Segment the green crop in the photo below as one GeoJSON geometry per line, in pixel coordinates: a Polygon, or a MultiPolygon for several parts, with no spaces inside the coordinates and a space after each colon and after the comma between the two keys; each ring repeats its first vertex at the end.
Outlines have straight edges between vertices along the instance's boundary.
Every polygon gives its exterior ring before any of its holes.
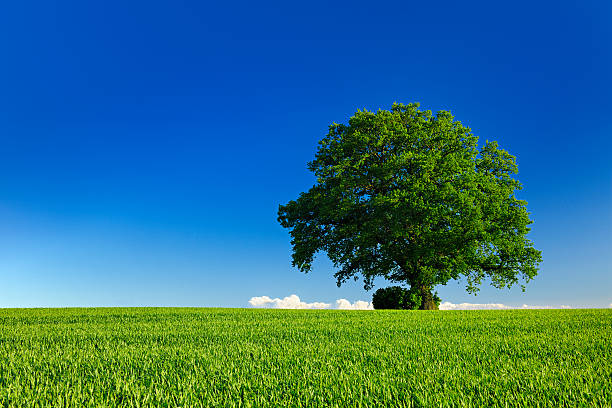
{"type": "Polygon", "coordinates": [[[93,309],[0,309],[0,407],[66,406],[275,407],[569,407],[612,407],[612,310],[521,310],[499,311],[339,311],[171,308],[101,308],[93,309]]]}

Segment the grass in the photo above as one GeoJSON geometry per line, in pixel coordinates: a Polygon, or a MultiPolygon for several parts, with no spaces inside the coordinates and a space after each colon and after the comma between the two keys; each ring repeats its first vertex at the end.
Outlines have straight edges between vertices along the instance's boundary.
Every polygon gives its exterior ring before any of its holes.
{"type": "Polygon", "coordinates": [[[495,407],[612,407],[612,310],[522,310],[500,311],[323,311],[172,308],[102,308],[94,309],[0,309],[0,407],[66,406],[303,407],[495,407]]]}

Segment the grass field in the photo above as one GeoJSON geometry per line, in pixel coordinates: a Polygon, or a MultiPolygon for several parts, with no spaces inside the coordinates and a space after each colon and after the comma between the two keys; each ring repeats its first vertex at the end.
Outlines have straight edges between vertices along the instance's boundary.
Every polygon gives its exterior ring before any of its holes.
{"type": "Polygon", "coordinates": [[[282,407],[286,406],[453,407],[533,406],[544,407],[612,406],[612,310],[533,310],[487,311],[341,311],[168,308],[103,308],[95,309],[0,309],[0,406],[28,407],[33,406],[231,406],[282,407]]]}

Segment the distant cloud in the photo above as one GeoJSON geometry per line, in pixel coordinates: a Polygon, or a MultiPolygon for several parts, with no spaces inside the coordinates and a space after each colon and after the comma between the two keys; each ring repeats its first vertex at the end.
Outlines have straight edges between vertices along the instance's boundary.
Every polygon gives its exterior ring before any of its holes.
{"type": "Polygon", "coordinates": [[[328,308],[332,305],[328,303],[318,302],[308,303],[301,301],[297,295],[293,294],[282,299],[278,298],[273,299],[267,296],[252,297],[249,301],[249,304],[254,307],[274,308],[285,309],[324,309],[328,308]]]}
{"type": "Polygon", "coordinates": [[[510,307],[503,304],[497,303],[480,304],[476,303],[466,303],[454,304],[450,302],[444,302],[439,305],[439,310],[489,310],[510,309],[510,307]]]}
{"type": "Polygon", "coordinates": [[[612,308],[612,303],[610,303],[609,306],[609,308],[612,308]]]}
{"type": "MultiPolygon", "coordinates": [[[[262,296],[252,297],[248,302],[252,307],[265,308],[292,309],[328,309],[332,306],[330,303],[318,302],[307,303],[300,300],[299,296],[293,294],[282,299],[278,298],[271,298],[267,296],[262,296]]],[[[338,299],[335,303],[335,309],[354,310],[372,310],[373,306],[370,302],[359,300],[352,303],[346,299],[338,299]]]]}
{"type": "Polygon", "coordinates": [[[504,304],[498,303],[489,303],[485,304],[473,303],[465,303],[455,304],[448,302],[442,302],[439,307],[440,310],[497,310],[520,309],[559,309],[557,308],[566,309],[571,309],[571,307],[567,305],[562,305],[559,307],[547,305],[530,305],[524,304],[519,307],[509,306],[504,304]]]}
{"type": "MultiPolygon", "coordinates": [[[[331,303],[317,302],[308,303],[303,301],[297,295],[293,294],[283,298],[271,298],[267,296],[260,296],[252,297],[248,302],[250,306],[258,308],[299,309],[328,309],[351,310],[374,310],[372,302],[358,300],[353,303],[346,299],[337,299],[333,308],[331,303]]],[[[462,303],[456,304],[449,302],[442,302],[439,307],[440,310],[499,310],[522,309],[570,309],[573,307],[566,305],[557,306],[543,305],[533,305],[511,306],[500,303],[462,303]]],[[[608,306],[612,309],[612,303],[608,306]]]]}
{"type": "Polygon", "coordinates": [[[521,309],[551,309],[566,308],[570,308],[568,307],[562,307],[564,306],[558,307],[546,305],[531,305],[523,304],[521,307],[521,309]]]}
{"type": "Polygon", "coordinates": [[[336,302],[336,309],[351,310],[373,310],[374,308],[372,303],[370,302],[360,300],[356,301],[352,304],[346,299],[337,299],[336,302]]]}

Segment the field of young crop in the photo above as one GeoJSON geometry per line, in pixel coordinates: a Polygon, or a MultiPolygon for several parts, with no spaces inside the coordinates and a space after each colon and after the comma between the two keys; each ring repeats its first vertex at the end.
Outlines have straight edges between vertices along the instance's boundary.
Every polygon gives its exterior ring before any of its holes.
{"type": "Polygon", "coordinates": [[[496,406],[539,407],[612,407],[612,310],[525,310],[503,311],[370,311],[161,308],[102,308],[94,309],[0,309],[0,407],[55,406],[134,406],[339,407],[492,407],[496,406]]]}

